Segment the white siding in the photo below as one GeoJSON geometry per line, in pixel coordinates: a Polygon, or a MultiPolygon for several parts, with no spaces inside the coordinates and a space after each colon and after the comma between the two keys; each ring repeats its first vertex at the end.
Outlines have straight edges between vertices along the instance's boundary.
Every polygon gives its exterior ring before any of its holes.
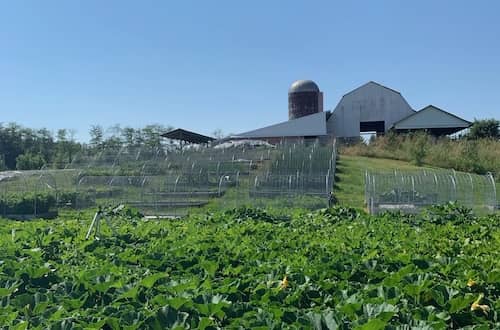
{"type": "Polygon", "coordinates": [[[328,133],[338,137],[356,137],[360,135],[360,122],[369,121],[384,121],[386,131],[396,122],[414,113],[414,111],[400,93],[373,82],[369,82],[347,94],[340,100],[327,124],[328,133]]]}

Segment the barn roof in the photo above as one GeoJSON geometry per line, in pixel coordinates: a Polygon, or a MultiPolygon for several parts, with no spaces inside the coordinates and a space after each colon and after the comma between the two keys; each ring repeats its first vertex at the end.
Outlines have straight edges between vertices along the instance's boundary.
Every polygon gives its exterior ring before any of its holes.
{"type": "Polygon", "coordinates": [[[343,97],[348,95],[368,85],[375,85],[379,87],[381,87],[390,91],[401,95],[401,93],[400,92],[396,90],[383,85],[374,81],[370,81],[350,91],[343,95],[343,97]]]}
{"type": "Polygon", "coordinates": [[[295,119],[290,120],[273,125],[235,135],[234,138],[260,138],[283,137],[296,137],[319,136],[327,135],[326,124],[327,112],[321,112],[319,113],[313,114],[295,119]]]}
{"type": "Polygon", "coordinates": [[[428,105],[422,109],[404,118],[393,124],[392,128],[399,131],[422,130],[428,130],[439,135],[446,134],[451,134],[466,128],[470,127],[472,123],[437,107],[432,105],[428,105]]]}

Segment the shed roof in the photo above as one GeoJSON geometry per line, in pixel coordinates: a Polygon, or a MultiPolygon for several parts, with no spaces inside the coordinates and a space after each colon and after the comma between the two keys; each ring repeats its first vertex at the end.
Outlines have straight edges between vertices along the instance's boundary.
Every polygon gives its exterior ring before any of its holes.
{"type": "Polygon", "coordinates": [[[326,125],[326,120],[327,112],[321,112],[319,113],[313,114],[295,119],[290,120],[258,129],[238,134],[232,137],[239,138],[260,138],[283,137],[295,137],[318,136],[322,136],[327,134],[326,125]]]}
{"type": "Polygon", "coordinates": [[[393,124],[392,128],[399,130],[420,130],[424,129],[431,130],[445,134],[450,134],[463,129],[470,127],[472,123],[437,107],[432,105],[428,105],[422,109],[408,116],[393,124]]]}
{"type": "Polygon", "coordinates": [[[166,138],[183,141],[196,144],[207,143],[211,141],[215,140],[215,138],[207,136],[186,130],[180,128],[161,134],[161,136],[166,138]]]}

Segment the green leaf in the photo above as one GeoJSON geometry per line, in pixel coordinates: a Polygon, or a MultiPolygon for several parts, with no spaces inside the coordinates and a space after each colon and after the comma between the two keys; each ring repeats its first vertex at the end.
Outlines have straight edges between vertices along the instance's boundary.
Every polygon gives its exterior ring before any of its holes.
{"type": "Polygon", "coordinates": [[[373,319],[364,324],[355,328],[357,330],[383,330],[387,324],[388,323],[379,319],[373,319]]]}
{"type": "Polygon", "coordinates": [[[471,305],[475,298],[471,295],[469,294],[461,298],[460,296],[453,298],[449,301],[449,302],[450,307],[448,312],[452,314],[467,308],[471,305]]]}
{"type": "Polygon", "coordinates": [[[12,293],[10,289],[2,288],[0,288],[0,298],[9,296],[12,293]]]}
{"type": "Polygon", "coordinates": [[[150,275],[146,277],[141,280],[140,285],[145,287],[149,289],[153,287],[156,282],[161,279],[166,277],[166,274],[164,273],[158,273],[156,274],[150,275]]]}
{"type": "Polygon", "coordinates": [[[212,320],[210,318],[206,317],[201,317],[198,325],[198,329],[199,329],[203,330],[210,326],[213,326],[214,324],[212,320]]]}
{"type": "Polygon", "coordinates": [[[191,300],[181,297],[175,297],[173,298],[167,299],[168,305],[172,306],[175,310],[179,310],[179,308],[191,300]]]}
{"type": "Polygon", "coordinates": [[[139,287],[136,286],[127,291],[123,293],[119,296],[118,295],[117,300],[130,298],[132,299],[136,299],[139,292],[139,287]]]}
{"type": "Polygon", "coordinates": [[[21,323],[16,324],[16,325],[11,327],[11,329],[16,330],[26,330],[28,327],[29,323],[24,321],[19,322],[21,323]]]}

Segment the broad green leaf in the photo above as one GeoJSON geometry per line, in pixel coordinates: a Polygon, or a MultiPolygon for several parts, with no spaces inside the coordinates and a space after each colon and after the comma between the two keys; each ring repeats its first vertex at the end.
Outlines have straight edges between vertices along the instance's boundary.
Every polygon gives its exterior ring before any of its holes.
{"type": "Polygon", "coordinates": [[[383,321],[379,319],[371,319],[371,320],[364,324],[355,328],[357,330],[380,330],[384,329],[387,323],[386,321],[383,321]]]}
{"type": "Polygon", "coordinates": [[[141,285],[149,289],[153,287],[156,282],[161,279],[166,277],[166,274],[164,273],[158,273],[156,274],[150,275],[146,277],[141,280],[140,285],[141,285]]]}

